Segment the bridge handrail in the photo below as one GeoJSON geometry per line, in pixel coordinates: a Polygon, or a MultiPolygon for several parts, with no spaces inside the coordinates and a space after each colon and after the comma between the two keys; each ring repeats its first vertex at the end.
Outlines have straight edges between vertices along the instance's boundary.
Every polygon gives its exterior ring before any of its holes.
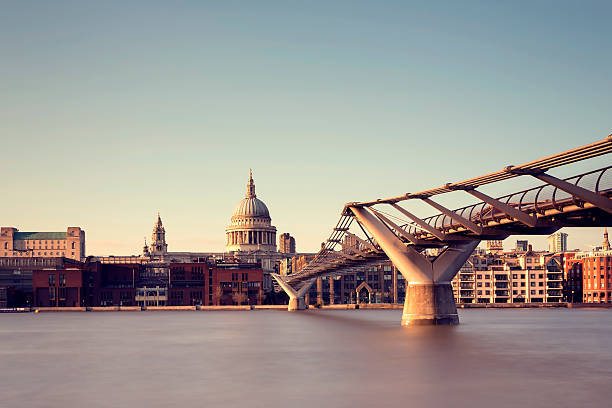
{"type": "MultiPolygon", "coordinates": [[[[548,184],[544,184],[532,188],[513,193],[498,198],[496,199],[527,213],[543,214],[543,203],[549,203],[559,210],[559,203],[563,200],[572,199],[577,206],[583,205],[581,200],[548,184]],[[525,200],[525,197],[533,196],[534,200],[525,200]],[[543,195],[542,191],[547,189],[551,190],[543,195]],[[514,197],[518,197],[518,201],[511,200],[514,197]]],[[[454,212],[482,226],[486,226],[489,221],[495,221],[495,217],[506,218],[506,214],[482,201],[477,203],[456,209],[454,212]],[[480,207],[479,211],[473,211],[480,207]],[[482,216],[488,213],[488,216],[482,216]]],[[[594,185],[592,191],[598,193],[612,189],[612,179],[608,180],[604,175],[612,174],[612,165],[565,179],[565,181],[585,187],[581,180],[588,180],[590,175],[595,175],[594,185]]],[[[444,214],[440,213],[423,219],[424,222],[441,231],[446,231],[460,225],[444,214]]],[[[409,233],[420,235],[422,230],[416,223],[410,222],[401,226],[409,233]]]]}

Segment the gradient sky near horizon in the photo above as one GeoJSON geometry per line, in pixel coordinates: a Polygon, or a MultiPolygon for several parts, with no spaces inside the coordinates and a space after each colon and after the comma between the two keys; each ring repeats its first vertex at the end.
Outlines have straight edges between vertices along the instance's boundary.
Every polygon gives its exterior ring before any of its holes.
{"type": "MultiPolygon", "coordinates": [[[[236,203],[244,196],[249,168],[253,168],[258,197],[266,203],[278,232],[291,232],[300,251],[315,251],[330,232],[345,202],[374,199],[439,186],[603,139],[612,132],[612,3],[605,1],[419,2],[301,1],[174,1],[2,1],[0,9],[0,155],[2,160],[0,224],[26,231],[60,231],[72,225],[86,229],[88,254],[137,254],[150,236],[157,212],[161,211],[170,251],[223,251],[226,228],[236,203]]],[[[584,248],[601,242],[601,229],[570,229],[569,247],[584,248]]],[[[611,164],[608,157],[551,173],[561,175],[611,164]]],[[[545,237],[530,238],[536,248],[545,248],[545,237]]],[[[446,202],[457,207],[465,203],[449,197],[446,202]]],[[[514,245],[514,237],[505,241],[506,249],[514,245]]]]}

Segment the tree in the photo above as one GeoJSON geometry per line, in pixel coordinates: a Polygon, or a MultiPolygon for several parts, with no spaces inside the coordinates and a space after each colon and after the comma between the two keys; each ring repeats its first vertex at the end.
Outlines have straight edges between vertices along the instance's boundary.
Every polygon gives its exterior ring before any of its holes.
{"type": "Polygon", "coordinates": [[[244,302],[248,300],[248,298],[246,294],[241,292],[237,292],[232,295],[232,300],[239,305],[243,304],[244,302]]]}
{"type": "Polygon", "coordinates": [[[214,305],[219,306],[221,302],[222,294],[223,296],[223,291],[221,287],[218,286],[214,288],[213,293],[213,301],[214,305]]]}

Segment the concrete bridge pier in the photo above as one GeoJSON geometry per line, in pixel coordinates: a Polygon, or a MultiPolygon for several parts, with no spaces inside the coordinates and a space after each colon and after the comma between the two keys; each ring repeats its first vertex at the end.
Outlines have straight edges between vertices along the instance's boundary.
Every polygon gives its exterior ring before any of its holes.
{"type": "Polygon", "coordinates": [[[284,280],[282,276],[272,273],[271,275],[279,284],[287,294],[289,297],[288,311],[292,311],[303,310],[307,309],[306,295],[315,281],[315,279],[312,279],[304,283],[302,287],[298,290],[296,290],[292,287],[284,280]]]}
{"type": "Polygon", "coordinates": [[[288,311],[305,310],[306,306],[305,297],[292,297],[290,296],[288,307],[288,311]]]}
{"type": "Polygon", "coordinates": [[[459,320],[458,316],[452,288],[450,283],[419,284],[409,283],[406,289],[406,295],[401,322],[401,326],[429,325],[449,325],[458,324],[459,320]]]}
{"type": "Polygon", "coordinates": [[[405,245],[396,234],[368,209],[360,207],[349,207],[359,222],[374,238],[378,244],[404,277],[407,285],[404,307],[401,322],[401,326],[426,325],[450,325],[459,323],[453,292],[450,282],[478,245],[480,240],[459,241],[447,246],[442,253],[432,260],[410,246],[405,245]]]}

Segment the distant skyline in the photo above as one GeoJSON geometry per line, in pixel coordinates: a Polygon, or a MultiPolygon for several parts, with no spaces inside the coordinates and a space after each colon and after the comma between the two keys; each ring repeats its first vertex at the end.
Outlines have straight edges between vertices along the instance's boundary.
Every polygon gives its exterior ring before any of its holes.
{"type": "MultiPolygon", "coordinates": [[[[599,140],[611,133],[612,91],[612,2],[522,1],[503,3],[478,1],[421,3],[400,1],[268,2],[55,1],[2,2],[0,17],[0,130],[3,194],[0,203],[0,225],[17,227],[22,231],[62,231],[68,226],[81,226],[86,232],[87,254],[138,254],[160,211],[170,251],[222,251],[233,207],[243,196],[251,167],[259,198],[267,204],[279,235],[287,231],[295,238],[298,251],[315,252],[330,233],[345,202],[375,199],[434,187],[497,170],[599,140]]],[[[601,244],[603,228],[567,229],[569,249],[601,244]]],[[[610,164],[610,156],[551,172],[563,177],[610,164]]],[[[518,180],[488,192],[498,194],[537,184],[518,180]]],[[[528,237],[536,249],[546,249],[546,236],[528,237]]],[[[466,204],[451,197],[442,199],[452,208],[466,204]]],[[[522,237],[509,237],[504,243],[507,249],[522,237]]]]}

